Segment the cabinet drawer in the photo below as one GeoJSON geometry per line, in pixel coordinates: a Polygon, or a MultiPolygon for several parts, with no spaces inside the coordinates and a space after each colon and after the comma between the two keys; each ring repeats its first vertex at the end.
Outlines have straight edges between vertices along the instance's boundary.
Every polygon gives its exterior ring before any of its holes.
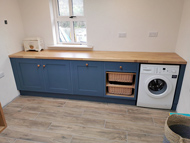
{"type": "Polygon", "coordinates": [[[138,69],[138,65],[140,64],[136,63],[131,63],[117,62],[105,62],[105,69],[106,71],[110,71],[125,72],[136,72],[138,69]]]}

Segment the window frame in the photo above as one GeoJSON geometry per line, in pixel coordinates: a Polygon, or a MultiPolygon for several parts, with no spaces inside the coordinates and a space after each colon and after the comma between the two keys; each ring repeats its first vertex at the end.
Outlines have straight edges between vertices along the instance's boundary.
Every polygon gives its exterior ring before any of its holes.
{"type": "MultiPolygon", "coordinates": [[[[72,0],[68,0],[69,2],[69,16],[60,16],[59,13],[59,9],[58,0],[53,0],[53,5],[54,21],[55,26],[56,40],[57,44],[74,45],[87,45],[87,40],[86,43],[76,42],[75,43],[74,32],[74,26],[73,22],[76,21],[82,21],[86,22],[85,14],[82,16],[77,16],[73,18],[69,18],[70,16],[74,16],[73,13],[72,0]],[[68,21],[70,22],[71,34],[71,42],[60,42],[59,37],[59,31],[58,22],[61,21],[68,21]]],[[[85,13],[85,10],[84,6],[85,8],[84,0],[83,1],[83,13],[85,13]]],[[[87,35],[87,23],[86,25],[86,37],[87,35]]]]}

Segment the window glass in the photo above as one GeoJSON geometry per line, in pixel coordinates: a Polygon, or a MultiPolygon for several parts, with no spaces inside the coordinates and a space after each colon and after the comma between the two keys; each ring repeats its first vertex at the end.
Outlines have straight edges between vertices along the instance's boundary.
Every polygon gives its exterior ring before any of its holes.
{"type": "Polygon", "coordinates": [[[86,43],[87,41],[86,25],[86,22],[82,21],[74,21],[74,34],[75,42],[86,43]]]}
{"type": "Polygon", "coordinates": [[[83,0],[72,0],[73,6],[73,15],[76,16],[83,16],[84,15],[83,6],[83,0]]]}
{"type": "Polygon", "coordinates": [[[87,41],[87,29],[84,14],[84,0],[54,0],[55,8],[58,12],[55,13],[55,23],[57,23],[56,30],[57,38],[57,42],[60,43],[78,43],[76,44],[85,43],[86,45],[87,41]],[[71,16],[76,16],[73,18],[71,18],[71,16]]]}
{"type": "Polygon", "coordinates": [[[59,41],[62,42],[71,42],[72,40],[71,35],[71,31],[70,22],[68,21],[58,21],[58,25],[59,35],[59,41]]]}
{"type": "Polygon", "coordinates": [[[58,8],[59,16],[69,16],[69,0],[58,0],[58,8]]]}

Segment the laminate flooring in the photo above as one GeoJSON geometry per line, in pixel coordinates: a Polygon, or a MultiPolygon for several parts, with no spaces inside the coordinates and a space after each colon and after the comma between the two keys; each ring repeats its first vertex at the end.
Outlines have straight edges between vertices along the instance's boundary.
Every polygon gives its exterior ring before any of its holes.
{"type": "Polygon", "coordinates": [[[0,134],[0,143],[162,143],[164,131],[164,123],[169,114],[169,110],[162,110],[143,108],[133,106],[118,104],[73,100],[48,98],[25,96],[20,96],[3,108],[8,127],[0,134]]]}

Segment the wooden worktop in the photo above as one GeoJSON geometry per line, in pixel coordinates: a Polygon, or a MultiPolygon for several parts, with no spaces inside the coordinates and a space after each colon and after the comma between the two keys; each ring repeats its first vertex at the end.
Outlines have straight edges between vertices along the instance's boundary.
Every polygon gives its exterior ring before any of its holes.
{"type": "Polygon", "coordinates": [[[104,61],[123,62],[130,62],[149,63],[154,63],[173,64],[185,64],[187,63],[185,60],[175,53],[169,53],[149,52],[125,52],[105,51],[66,51],[48,50],[43,50],[45,51],[37,52],[30,51],[26,52],[22,51],[8,56],[11,58],[22,58],[41,59],[50,59],[69,60],[78,60],[97,61],[104,61]]]}

